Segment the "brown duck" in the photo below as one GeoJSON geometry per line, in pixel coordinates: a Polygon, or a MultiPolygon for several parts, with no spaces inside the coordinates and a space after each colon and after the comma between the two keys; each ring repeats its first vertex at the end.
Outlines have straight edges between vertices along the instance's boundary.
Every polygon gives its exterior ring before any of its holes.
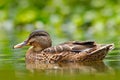
{"type": "Polygon", "coordinates": [[[49,63],[66,62],[81,62],[90,61],[88,62],[93,61],[99,61],[103,60],[106,55],[107,54],[109,50],[113,49],[113,44],[108,44],[104,45],[95,43],[97,42],[91,41],[82,41],[84,42],[78,41],[70,41],[60,44],[56,46],[52,46],[52,42],[50,36],[46,31],[42,30],[35,30],[37,31],[33,31],[29,36],[28,39],[14,46],[14,48],[20,48],[24,46],[31,46],[28,50],[26,54],[26,61],[29,62],[40,62],[49,63]]]}

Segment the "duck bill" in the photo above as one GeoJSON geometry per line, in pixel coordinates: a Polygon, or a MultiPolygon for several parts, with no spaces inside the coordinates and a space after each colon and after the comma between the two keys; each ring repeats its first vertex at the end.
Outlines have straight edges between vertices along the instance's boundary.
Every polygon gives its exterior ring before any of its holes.
{"type": "Polygon", "coordinates": [[[22,47],[27,45],[27,43],[29,42],[26,41],[22,42],[12,47],[15,49],[18,48],[22,48],[22,47]]]}

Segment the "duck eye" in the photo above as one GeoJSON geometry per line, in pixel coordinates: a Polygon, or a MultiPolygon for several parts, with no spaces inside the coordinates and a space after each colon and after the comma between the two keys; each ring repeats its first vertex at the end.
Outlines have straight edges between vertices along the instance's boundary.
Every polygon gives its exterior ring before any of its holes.
{"type": "Polygon", "coordinates": [[[32,45],[34,43],[32,42],[28,42],[27,45],[32,45]]]}
{"type": "Polygon", "coordinates": [[[32,45],[33,43],[34,42],[29,42],[29,45],[32,45]]]}

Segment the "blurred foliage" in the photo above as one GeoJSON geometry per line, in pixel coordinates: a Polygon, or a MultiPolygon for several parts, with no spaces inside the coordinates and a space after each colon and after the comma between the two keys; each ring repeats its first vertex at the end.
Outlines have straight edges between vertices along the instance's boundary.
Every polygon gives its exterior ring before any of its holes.
{"type": "Polygon", "coordinates": [[[18,31],[24,30],[29,32],[35,29],[44,29],[48,31],[51,35],[56,36],[60,38],[72,40],[79,40],[79,39],[83,40],[88,39],[92,40],[97,39],[111,40],[115,39],[119,40],[120,39],[119,35],[120,29],[119,24],[120,26],[120,1],[118,0],[19,0],[0,0],[0,27],[2,27],[1,29],[4,27],[9,28],[12,30],[17,30],[18,28],[18,31]]]}

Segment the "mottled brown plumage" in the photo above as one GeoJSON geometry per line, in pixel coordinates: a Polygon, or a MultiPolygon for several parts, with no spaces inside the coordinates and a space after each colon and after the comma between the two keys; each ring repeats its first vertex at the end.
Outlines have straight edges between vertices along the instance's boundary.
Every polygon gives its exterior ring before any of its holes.
{"type": "Polygon", "coordinates": [[[32,46],[31,49],[30,47],[26,54],[26,61],[29,62],[36,62],[40,61],[39,62],[49,63],[66,62],[76,62],[93,61],[98,61],[103,60],[106,55],[110,49],[111,50],[113,48],[113,44],[109,44],[103,45],[95,43],[97,42],[91,41],[83,41],[85,42],[77,41],[70,41],[60,44],[56,46],[52,46],[52,42],[50,36],[46,31],[40,30],[35,30],[37,31],[34,31],[29,35],[28,39],[21,43],[16,45],[16,46],[13,47],[16,48],[20,48],[27,45],[32,46]]]}

